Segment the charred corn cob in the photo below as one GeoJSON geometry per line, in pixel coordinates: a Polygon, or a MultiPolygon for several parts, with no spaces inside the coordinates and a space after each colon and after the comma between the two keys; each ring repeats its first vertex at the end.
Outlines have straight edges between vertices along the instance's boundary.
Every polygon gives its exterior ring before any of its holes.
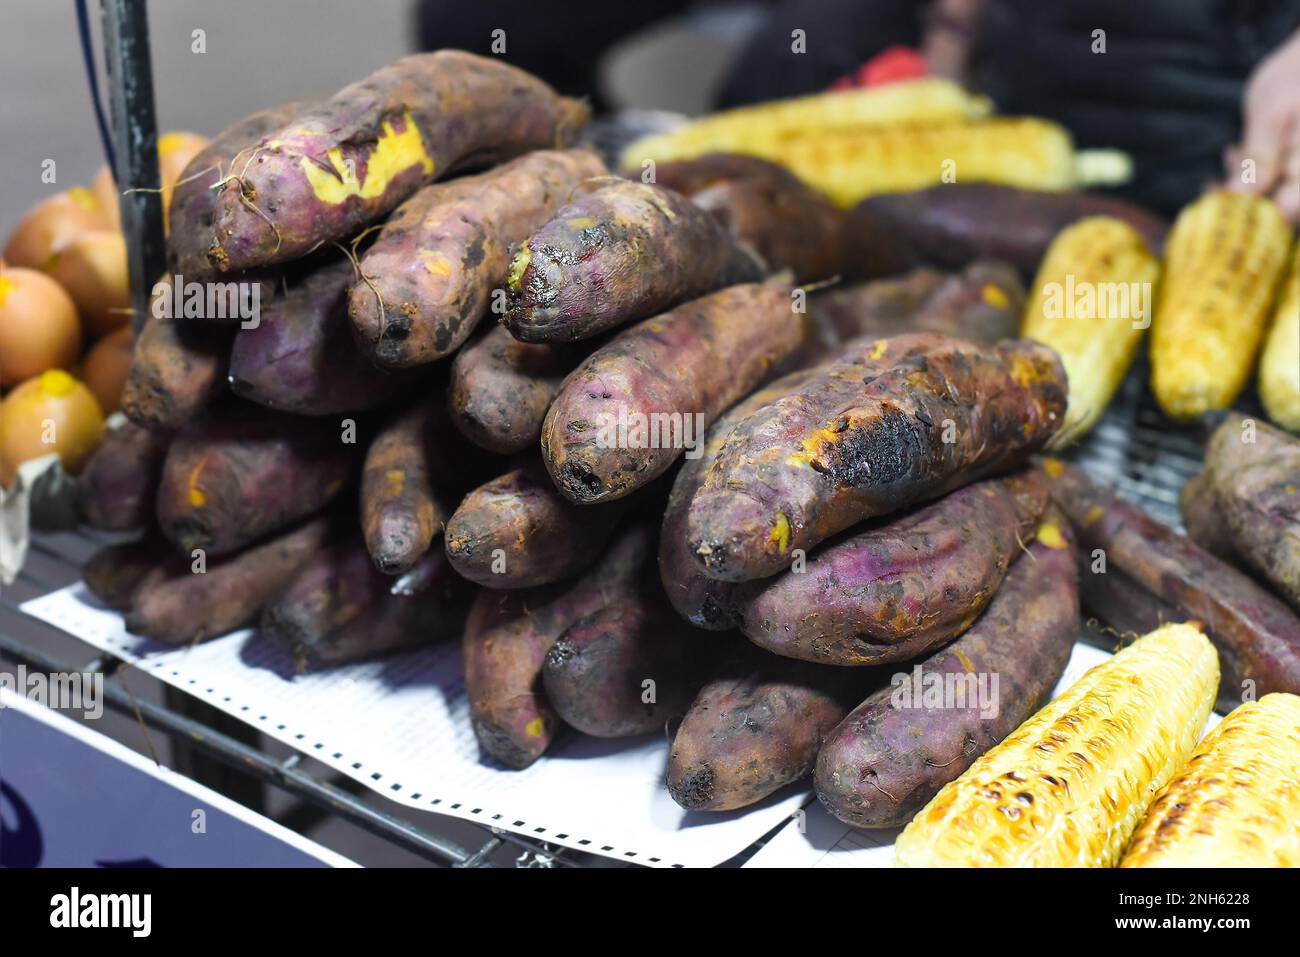
{"type": "Polygon", "coordinates": [[[1208,639],[1192,624],[1169,624],[1149,634],[1090,671],[940,791],[899,836],[895,846],[897,864],[904,866],[1113,866],[1156,793],[1183,764],[1195,744],[1213,704],[1219,681],[1218,657],[1208,639]]]}
{"type": "Polygon", "coordinates": [[[975,123],[845,128],[819,135],[791,137],[753,152],[783,165],[841,205],[851,206],[873,194],[916,190],[946,182],[991,182],[1039,190],[1062,190],[1097,181],[1123,181],[1131,172],[1127,154],[1111,151],[1075,152],[1069,134],[1059,125],[1038,118],[992,118],[975,123]]]}
{"type": "Polygon", "coordinates": [[[1275,692],[1237,707],[1202,741],[1186,765],[1164,789],[1137,830],[1120,864],[1124,867],[1300,867],[1300,821],[1295,814],[1300,803],[1300,696],[1275,692]]]}
{"type": "Polygon", "coordinates": [[[1061,434],[1073,439],[1089,431],[1098,420],[1126,374],[1150,320],[1159,264],[1140,236],[1130,225],[1111,217],[1089,217],[1058,233],[1045,255],[1023,313],[1021,335],[1052,347],[1061,356],[1069,383],[1069,404],[1061,434]]]}
{"type": "Polygon", "coordinates": [[[1291,231],[1275,205],[1268,199],[1245,194],[1210,193],[1183,209],[1174,224],[1166,244],[1163,279],[1153,322],[1151,348],[1152,390],[1165,413],[1176,420],[1191,420],[1210,410],[1231,407],[1250,377],[1290,247],[1291,231]]]}
{"type": "Polygon", "coordinates": [[[1300,246],[1293,256],[1290,271],[1279,291],[1277,305],[1261,358],[1259,374],[1259,390],[1262,402],[1270,418],[1281,427],[1300,434],[1300,246]]]}
{"type": "Polygon", "coordinates": [[[665,133],[644,137],[625,149],[620,160],[624,169],[638,169],[645,160],[660,162],[690,158],[716,151],[768,155],[782,140],[795,135],[815,136],[837,128],[908,123],[953,122],[981,118],[991,113],[991,104],[986,98],[968,93],[963,87],[946,79],[930,77],[864,89],[812,95],[742,107],[704,117],[665,133]]]}

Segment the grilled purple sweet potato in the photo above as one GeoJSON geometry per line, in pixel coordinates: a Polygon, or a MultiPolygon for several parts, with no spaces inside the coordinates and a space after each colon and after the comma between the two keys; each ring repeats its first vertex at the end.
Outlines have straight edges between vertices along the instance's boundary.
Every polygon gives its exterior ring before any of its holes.
{"type": "Polygon", "coordinates": [[[896,827],[904,825],[946,783],[958,777],[980,754],[997,744],[1043,704],[1065,668],[1078,632],[1079,605],[1073,534],[1063,517],[1053,509],[1045,516],[1041,534],[1015,562],[984,614],[954,643],[919,662],[861,703],[826,739],[818,757],[815,780],[818,796],[831,813],[846,823],[861,827],[896,827]],[[926,699],[929,689],[940,687],[953,692],[936,703],[926,699]]]}
{"type": "Polygon", "coordinates": [[[805,328],[792,308],[792,287],[782,280],[725,288],[638,324],[595,351],[569,376],[551,405],[542,428],[542,456],[557,487],[573,502],[592,503],[623,497],[662,475],[682,453],[699,454],[706,427],[723,411],[756,386],[778,361],[800,346],[805,328]]]}
{"type": "Polygon", "coordinates": [[[548,650],[575,621],[625,600],[644,571],[651,546],[649,528],[635,525],[623,533],[585,576],[569,586],[520,591],[482,591],[474,602],[464,629],[463,652],[466,686],[473,728],[484,752],[510,768],[526,768],[546,750],[558,729],[558,719],[542,688],[542,671],[548,650]]]}
{"type": "Polygon", "coordinates": [[[553,216],[585,180],[607,172],[595,153],[583,150],[538,150],[483,173],[428,186],[405,201],[388,221],[359,263],[363,278],[351,287],[348,310],[359,341],[374,359],[385,366],[405,367],[434,361],[458,349],[489,310],[493,293],[505,283],[511,246],[521,243],[553,216]]]}
{"type": "Polygon", "coordinates": [[[685,197],[662,187],[614,179],[566,205],[522,245],[512,260],[508,282],[508,310],[504,321],[516,339],[527,342],[565,342],[589,338],[630,321],[646,318],[723,286],[759,280],[764,269],[752,253],[737,245],[719,222],[685,197]]]}
{"type": "Polygon", "coordinates": [[[539,79],[498,59],[451,50],[408,56],[339,91],[333,98],[304,110],[242,152],[218,192],[208,254],[209,263],[224,273],[298,259],[324,243],[348,237],[365,224],[389,212],[419,188],[461,166],[491,164],[531,150],[564,145],[585,121],[588,112],[582,104],[559,96],[539,79]]]}
{"type": "Polygon", "coordinates": [[[750,416],[728,439],[689,507],[688,534],[691,547],[707,575],[733,582],[772,575],[788,566],[798,550],[807,550],[854,523],[942,494],[978,478],[1015,467],[1053,435],[1064,418],[1067,381],[1059,360],[1049,348],[1018,339],[988,348],[920,332],[865,344],[823,367],[798,395],[779,400],[750,416]],[[863,375],[865,362],[889,361],[886,371],[863,375]]]}
{"type": "Polygon", "coordinates": [[[814,552],[803,567],[764,581],[743,583],[731,594],[745,634],[758,645],[781,655],[827,664],[857,666],[907,660],[935,649],[970,627],[998,590],[1009,567],[1032,536],[1048,500],[1047,487],[1038,470],[1031,470],[1003,479],[992,479],[968,485],[914,511],[875,524],[814,552]]]}

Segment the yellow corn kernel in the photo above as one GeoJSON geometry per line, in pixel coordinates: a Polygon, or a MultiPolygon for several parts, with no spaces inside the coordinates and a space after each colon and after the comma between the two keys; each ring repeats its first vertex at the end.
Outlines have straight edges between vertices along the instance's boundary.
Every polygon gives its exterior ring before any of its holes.
{"type": "Polygon", "coordinates": [[[1134,835],[1120,867],[1300,867],[1300,827],[1295,812],[1300,803],[1300,696],[1275,692],[1237,707],[1201,742],[1186,765],[1159,795],[1134,835]]]}
{"type": "Polygon", "coordinates": [[[665,133],[641,138],[623,151],[620,164],[626,169],[636,169],[647,160],[662,162],[685,159],[717,151],[768,155],[787,137],[802,135],[815,136],[837,128],[906,123],[951,122],[985,117],[992,111],[988,99],[971,94],[954,82],[940,78],[929,77],[864,89],[824,93],[742,107],[707,116],[665,133]]]}
{"type": "Polygon", "coordinates": [[[1223,192],[1207,194],[1181,211],[1166,242],[1163,276],[1151,334],[1152,390],[1165,413],[1176,420],[1191,420],[1210,410],[1230,408],[1250,378],[1291,244],[1291,230],[1272,201],[1256,196],[1223,192]]]}
{"type": "Polygon", "coordinates": [[[903,866],[1113,866],[1153,798],[1190,755],[1214,702],[1219,682],[1218,656],[1207,638],[1192,624],[1168,624],[1152,632],[1091,670],[943,789],[918,814],[895,842],[896,863],[903,866]]]}
{"type": "Polygon", "coordinates": [[[1069,386],[1069,404],[1062,433],[1073,439],[1083,435],[1095,425],[1127,373],[1145,331],[1150,324],[1159,264],[1134,228],[1112,217],[1089,217],[1059,232],[1043,258],[1023,314],[1021,335],[1049,346],[1058,353],[1066,370],[1069,386]]]}
{"type": "Polygon", "coordinates": [[[1259,377],[1259,391],[1262,402],[1270,418],[1281,427],[1290,431],[1300,433],[1300,247],[1292,257],[1292,266],[1280,290],[1271,328],[1267,336],[1260,364],[1259,377]]]}

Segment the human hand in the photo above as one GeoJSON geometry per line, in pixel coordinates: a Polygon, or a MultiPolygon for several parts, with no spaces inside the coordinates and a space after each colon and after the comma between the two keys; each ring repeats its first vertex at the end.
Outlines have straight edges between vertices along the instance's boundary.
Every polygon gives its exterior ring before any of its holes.
{"type": "Polygon", "coordinates": [[[1292,226],[1300,224],[1300,30],[1257,65],[1247,84],[1243,102],[1243,134],[1241,142],[1225,150],[1225,188],[1231,191],[1251,193],[1272,198],[1292,226]]]}

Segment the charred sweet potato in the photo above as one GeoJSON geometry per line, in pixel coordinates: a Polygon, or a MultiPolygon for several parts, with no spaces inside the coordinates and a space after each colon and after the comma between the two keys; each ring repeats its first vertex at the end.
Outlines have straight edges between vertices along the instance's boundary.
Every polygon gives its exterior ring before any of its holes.
{"type": "Polygon", "coordinates": [[[493,291],[504,284],[509,266],[509,248],[522,242],[551,218],[585,180],[607,172],[595,153],[583,150],[537,150],[487,172],[425,187],[399,207],[359,263],[362,279],[351,287],[348,310],[359,342],[374,359],[385,366],[405,367],[434,361],[458,349],[489,310],[493,291]]]}
{"type": "Polygon", "coordinates": [[[549,586],[534,591],[481,591],[469,612],[463,635],[464,671],[472,725],[482,750],[502,764],[515,769],[527,767],[547,749],[557,730],[558,720],[542,689],[542,671],[548,650],[575,621],[626,599],[644,568],[651,546],[649,528],[638,525],[626,530],[586,575],[568,587],[549,586]]]}
{"type": "Polygon", "coordinates": [[[516,339],[527,342],[563,342],[585,339],[625,323],[655,315],[678,304],[724,286],[761,279],[763,268],[753,254],[737,245],[717,220],[680,194],[657,186],[612,179],[568,204],[527,239],[512,259],[507,284],[507,313],[504,321],[516,339]]]}
{"type": "Polygon", "coordinates": [[[1003,479],[991,479],[963,487],[924,507],[883,521],[814,552],[803,567],[764,581],[742,583],[731,595],[743,621],[742,631],[756,644],[778,654],[826,664],[858,666],[908,660],[940,646],[966,630],[993,598],[1011,564],[1033,535],[1048,498],[1046,484],[1035,469],[1003,479]]]}
{"type": "Polygon", "coordinates": [[[145,428],[161,431],[179,429],[197,416],[225,389],[230,348],[235,328],[187,320],[155,317],[148,319],[137,336],[121,400],[121,409],[130,420],[145,428]]]}
{"type": "Polygon", "coordinates": [[[792,287],[782,280],[771,280],[722,289],[637,324],[594,352],[572,373],[551,405],[542,428],[542,455],[555,485],[573,502],[592,503],[623,497],[663,474],[682,453],[698,454],[707,425],[760,382],[775,364],[801,343],[805,331],[792,306],[792,287]]]}
{"type": "Polygon", "coordinates": [[[482,448],[502,454],[512,454],[533,446],[537,442],[547,410],[569,372],[580,362],[586,351],[580,346],[534,344],[517,341],[504,326],[495,326],[484,335],[470,342],[458,351],[452,363],[449,393],[449,407],[453,422],[464,436],[482,448]]]}
{"type": "Polygon", "coordinates": [[[1300,610],[1300,440],[1262,421],[1230,414],[1213,434],[1206,450],[1206,474],[1217,508],[1212,511],[1220,516],[1234,553],[1273,586],[1295,609],[1300,610]]]}
{"type": "Polygon", "coordinates": [[[800,394],[776,401],[751,415],[727,440],[690,505],[688,529],[689,544],[707,575],[733,582],[772,575],[790,565],[796,549],[807,550],[858,521],[887,513],[1017,465],[1053,435],[1063,419],[1066,401],[1066,375],[1053,351],[1030,341],[1014,340],[986,348],[921,332],[868,343],[821,368],[800,394]],[[878,374],[863,374],[863,363],[888,359],[890,367],[878,374]]]}
{"type": "Polygon", "coordinates": [[[891,685],[872,694],[833,730],[822,745],[815,772],[816,793],[828,810],[841,821],[860,827],[902,827],[948,782],[959,776],[980,754],[997,744],[1043,704],[1066,667],[1078,632],[1079,604],[1073,535],[1063,516],[1053,510],[1045,516],[1041,533],[1013,565],[983,616],[955,642],[894,677],[891,685]],[[931,701],[930,692],[941,687],[946,694],[931,701]]]}
{"type": "Polygon", "coordinates": [[[534,149],[563,146],[586,120],[586,107],[557,95],[545,83],[499,59],[448,50],[409,56],[349,86],[321,104],[305,109],[240,153],[218,191],[207,258],[222,273],[297,259],[324,243],[348,237],[360,227],[390,211],[419,188],[461,166],[491,164],[534,149]]]}
{"type": "Polygon", "coordinates": [[[345,444],[338,422],[324,419],[302,419],[274,413],[246,403],[231,403],[192,423],[178,433],[168,449],[158,493],[157,516],[162,532],[185,553],[200,547],[210,556],[228,554],[321,508],[344,487],[357,457],[355,444],[345,444]]]}
{"type": "Polygon", "coordinates": [[[779,398],[796,393],[812,373],[811,369],[794,372],[759,390],[735,405],[716,421],[706,434],[702,453],[699,457],[685,460],[675,477],[663,518],[659,541],[659,567],[661,580],[670,602],[678,614],[695,626],[710,630],[724,630],[738,626],[739,618],[731,598],[732,584],[706,576],[693,556],[687,538],[686,523],[689,505],[707,470],[736,426],[753,412],[779,398]]]}
{"type": "Polygon", "coordinates": [[[1088,478],[1079,468],[1049,459],[1044,467],[1051,480],[1053,499],[1070,518],[1088,562],[1084,566],[1082,592],[1089,593],[1088,576],[1121,573],[1187,620],[1199,621],[1219,652],[1221,671],[1219,707],[1230,710],[1247,697],[1258,697],[1274,691],[1300,692],[1300,620],[1286,605],[1248,577],[1197,546],[1194,542],[1149,517],[1144,511],[1088,478]],[[1104,555],[1104,566],[1096,560],[1104,555]]]}
{"type": "Polygon", "coordinates": [[[916,264],[927,262],[950,268],[962,268],[978,258],[991,257],[1007,261],[1028,276],[1032,276],[1056,233],[1078,220],[1100,215],[1118,218],[1135,227],[1153,251],[1161,250],[1168,224],[1154,214],[1119,198],[1094,193],[1033,191],[986,183],[948,183],[915,192],[878,195],[861,202],[849,216],[849,232],[888,236],[899,256],[916,264]]]}
{"type": "Polygon", "coordinates": [[[253,623],[263,607],[292,580],[300,568],[324,548],[334,530],[329,516],[320,516],[286,533],[222,559],[207,561],[204,572],[196,572],[196,564],[187,556],[172,557],[157,576],[151,572],[135,590],[125,621],[128,632],[172,644],[188,644],[214,637],[253,623]]]}
{"type": "Polygon", "coordinates": [[[529,588],[570,578],[597,559],[616,529],[626,506],[616,503],[588,510],[574,505],[557,492],[539,462],[531,462],[494,479],[466,495],[447,523],[445,538],[446,554],[459,575],[488,588],[505,589],[529,588]]]}
{"type": "Polygon", "coordinates": [[[355,271],[346,257],[329,258],[262,307],[257,325],[239,329],[230,354],[229,381],[234,393],[259,405],[299,415],[317,416],[369,410],[385,403],[412,380],[409,372],[380,369],[356,348],[347,314],[347,294],[355,278],[355,271]]]}
{"type": "Polygon", "coordinates": [[[710,654],[702,652],[688,625],[662,605],[662,595],[646,592],[639,593],[574,622],[548,650],[543,670],[543,684],[547,699],[564,722],[585,734],[605,738],[626,737],[663,729],[666,722],[683,714],[704,681],[710,654]]]}
{"type": "Polygon", "coordinates": [[[755,649],[737,654],[721,670],[720,675],[700,689],[673,738],[665,783],[674,801],[687,810],[726,811],[752,804],[811,772],[823,740],[878,679],[872,671],[824,667],[780,658],[755,649]]]}
{"type": "Polygon", "coordinates": [[[162,466],[172,433],[149,430],[128,421],[117,428],[107,430],[100,445],[86,462],[77,481],[79,510],[86,524],[97,529],[115,531],[144,527],[152,522],[162,466]]]}
{"type": "Polygon", "coordinates": [[[282,594],[264,608],[258,634],[290,652],[300,672],[387,654],[448,639],[460,633],[468,609],[471,587],[453,573],[441,552],[430,552],[405,574],[395,578],[379,572],[371,562],[363,542],[351,536],[314,555],[293,578],[282,594]]]}

